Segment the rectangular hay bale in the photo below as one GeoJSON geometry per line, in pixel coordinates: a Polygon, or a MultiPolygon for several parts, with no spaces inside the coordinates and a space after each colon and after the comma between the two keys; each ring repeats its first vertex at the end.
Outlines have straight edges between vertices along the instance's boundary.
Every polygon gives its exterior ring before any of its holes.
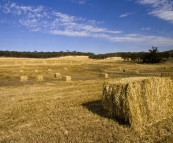
{"type": "Polygon", "coordinates": [[[37,81],[43,81],[43,76],[41,75],[37,75],[36,78],[37,81]]]}
{"type": "Polygon", "coordinates": [[[62,81],[63,80],[68,82],[69,81],[71,81],[71,76],[66,76],[62,77],[62,81]]]}
{"type": "Polygon", "coordinates": [[[99,76],[101,77],[108,78],[108,74],[106,73],[101,73],[99,76]]]}
{"type": "Polygon", "coordinates": [[[26,76],[20,76],[20,82],[24,82],[27,81],[28,77],[26,76]]]}
{"type": "Polygon", "coordinates": [[[54,76],[55,78],[60,79],[61,78],[61,74],[59,73],[55,73],[54,76]]]}
{"type": "Polygon", "coordinates": [[[172,82],[170,78],[150,77],[135,77],[131,78],[124,78],[117,81],[110,82],[106,83],[104,83],[103,88],[103,94],[102,101],[104,109],[107,110],[110,115],[115,118],[119,120],[129,124],[133,129],[137,131],[141,131],[143,126],[152,124],[163,119],[167,118],[171,116],[173,112],[173,86],[172,82]]]}

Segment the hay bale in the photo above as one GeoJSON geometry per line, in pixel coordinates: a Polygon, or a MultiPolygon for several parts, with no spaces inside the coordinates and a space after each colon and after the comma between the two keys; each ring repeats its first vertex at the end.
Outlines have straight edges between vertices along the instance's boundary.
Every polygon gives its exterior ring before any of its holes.
{"type": "Polygon", "coordinates": [[[172,82],[170,78],[150,77],[134,77],[132,78],[124,78],[116,81],[105,83],[104,82],[103,89],[103,94],[102,101],[104,109],[108,111],[109,114],[113,117],[130,125],[132,129],[133,129],[138,132],[138,131],[142,131],[142,127],[145,126],[149,126],[156,122],[169,117],[172,115],[173,111],[173,86],[172,82]]]}
{"type": "Polygon", "coordinates": [[[134,71],[135,74],[139,74],[139,71],[137,70],[134,71]]]}
{"type": "Polygon", "coordinates": [[[121,70],[121,67],[119,67],[116,69],[121,70]]]}
{"type": "Polygon", "coordinates": [[[24,71],[25,70],[20,70],[20,73],[23,73],[24,71]]]}
{"type": "Polygon", "coordinates": [[[62,76],[62,80],[66,81],[67,82],[71,81],[71,76],[64,76],[63,78],[62,76]]]}
{"type": "Polygon", "coordinates": [[[27,81],[28,77],[26,76],[20,76],[20,82],[24,82],[27,81]]]}
{"type": "Polygon", "coordinates": [[[167,72],[165,73],[161,73],[161,77],[170,77],[173,81],[173,72],[169,73],[171,72],[167,72]]]}
{"type": "Polygon", "coordinates": [[[41,75],[37,75],[36,78],[37,81],[43,81],[43,76],[41,75]]]}
{"type": "Polygon", "coordinates": [[[100,76],[98,77],[101,77],[108,78],[108,74],[106,73],[102,73],[98,75],[100,76]]]}
{"type": "Polygon", "coordinates": [[[35,73],[39,72],[37,71],[39,70],[35,70],[35,73]]]}
{"type": "Polygon", "coordinates": [[[60,79],[61,78],[61,74],[59,73],[55,73],[54,76],[55,78],[60,79]]]}

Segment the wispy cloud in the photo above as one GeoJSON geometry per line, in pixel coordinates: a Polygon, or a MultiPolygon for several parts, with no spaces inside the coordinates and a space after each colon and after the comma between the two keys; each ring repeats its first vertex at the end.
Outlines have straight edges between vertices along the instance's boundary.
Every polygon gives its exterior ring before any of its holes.
{"type": "Polygon", "coordinates": [[[86,0],[72,0],[72,2],[77,3],[81,5],[86,4],[86,0]]]}
{"type": "Polygon", "coordinates": [[[148,14],[153,15],[159,18],[170,22],[173,23],[173,1],[171,0],[137,0],[138,3],[146,5],[151,5],[152,9],[148,14]]]}
{"type": "Polygon", "coordinates": [[[119,17],[121,18],[126,17],[134,13],[124,13],[126,14],[121,14],[119,17]]]}
{"type": "MultiPolygon", "coordinates": [[[[38,32],[38,31],[50,34],[56,35],[60,35],[80,37],[89,37],[100,38],[113,42],[127,42],[144,43],[150,45],[161,45],[168,46],[173,45],[173,39],[155,36],[146,36],[135,34],[126,34],[122,32],[124,31],[118,30],[112,30],[102,27],[98,26],[104,22],[99,22],[95,20],[87,20],[84,18],[78,17],[63,13],[41,6],[36,7],[30,6],[22,6],[18,5],[15,3],[10,3],[10,2],[5,4],[0,8],[4,13],[5,14],[10,14],[15,15],[13,21],[15,20],[16,25],[27,27],[30,31],[34,32],[38,32]]],[[[149,28],[145,28],[142,30],[149,30],[149,28]]],[[[127,14],[128,15],[131,13],[127,14]]],[[[4,21],[5,22],[8,20],[4,21]]]]}
{"type": "Polygon", "coordinates": [[[150,27],[146,28],[141,28],[141,30],[150,30],[150,27]]]}
{"type": "Polygon", "coordinates": [[[20,6],[15,3],[8,3],[3,6],[2,5],[2,9],[5,14],[9,14],[18,15],[18,19],[17,19],[20,24],[30,29],[30,31],[43,31],[48,33],[55,34],[70,36],[91,36],[97,34],[104,34],[102,33],[111,34],[118,34],[123,32],[121,31],[109,30],[106,28],[102,28],[97,26],[98,23],[102,23],[103,22],[98,22],[94,20],[85,20],[84,18],[78,17],[73,16],[45,8],[46,7],[41,6],[37,7],[27,6],[20,6]]]}

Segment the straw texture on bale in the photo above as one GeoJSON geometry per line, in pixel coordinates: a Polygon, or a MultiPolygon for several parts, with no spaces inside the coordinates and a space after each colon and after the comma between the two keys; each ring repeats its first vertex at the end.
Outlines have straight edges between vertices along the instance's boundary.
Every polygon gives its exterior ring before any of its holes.
{"type": "Polygon", "coordinates": [[[43,81],[43,76],[41,75],[37,75],[36,78],[37,81],[43,81]]]}
{"type": "Polygon", "coordinates": [[[60,79],[61,78],[61,74],[59,73],[55,73],[54,76],[55,78],[60,79]]]}
{"type": "Polygon", "coordinates": [[[172,73],[168,72],[166,73],[161,73],[161,77],[170,77],[173,81],[173,71],[172,73]]]}
{"type": "Polygon", "coordinates": [[[106,73],[101,73],[99,76],[101,77],[108,78],[108,74],[106,73]]]}
{"type": "Polygon", "coordinates": [[[120,80],[106,83],[104,83],[103,88],[103,94],[102,101],[104,109],[108,111],[109,115],[121,121],[130,125],[132,129],[136,130],[137,131],[142,131],[143,127],[146,125],[150,126],[151,125],[156,122],[169,117],[173,112],[173,86],[172,82],[170,78],[152,77],[135,77],[131,78],[124,78],[120,80]]]}
{"type": "Polygon", "coordinates": [[[66,76],[62,77],[62,81],[63,80],[68,82],[69,81],[71,81],[71,76],[66,76]]]}
{"type": "Polygon", "coordinates": [[[26,76],[20,76],[20,81],[23,82],[27,81],[28,77],[26,76]]]}

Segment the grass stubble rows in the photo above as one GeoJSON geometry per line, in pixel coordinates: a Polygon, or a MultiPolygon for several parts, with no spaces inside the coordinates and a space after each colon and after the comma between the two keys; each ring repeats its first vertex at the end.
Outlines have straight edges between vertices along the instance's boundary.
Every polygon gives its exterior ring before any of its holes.
{"type": "Polygon", "coordinates": [[[173,118],[170,118],[158,123],[147,129],[146,134],[142,136],[138,135],[127,125],[110,118],[104,110],[101,102],[103,89],[103,83],[106,81],[123,77],[154,75],[159,76],[161,72],[171,72],[172,68],[168,68],[170,63],[154,65],[148,65],[136,64],[129,62],[118,62],[112,66],[112,60],[107,60],[103,61],[82,59],[76,58],[78,60],[72,59],[31,59],[1,59],[0,61],[0,142],[4,143],[15,142],[23,142],[28,143],[33,142],[60,142],[64,143],[83,142],[98,142],[102,143],[117,142],[172,142],[173,128],[173,118]],[[72,77],[72,82],[64,82],[54,78],[54,73],[59,72],[62,76],[68,75],[72,77]],[[21,75],[28,75],[28,81],[23,83],[18,80],[21,75]],[[109,73],[109,79],[104,79],[99,77],[99,73],[109,73]],[[43,81],[36,81],[34,77],[38,74],[43,75],[44,79],[43,81]],[[128,69],[128,73],[124,73],[117,68],[128,69]],[[134,74],[133,70],[138,70],[139,74],[134,74]],[[164,65],[168,67],[167,69],[163,69],[164,65]],[[48,68],[53,70],[48,72],[48,68]],[[21,68],[24,72],[20,73],[21,68]],[[37,69],[38,73],[33,72],[37,69]]]}

